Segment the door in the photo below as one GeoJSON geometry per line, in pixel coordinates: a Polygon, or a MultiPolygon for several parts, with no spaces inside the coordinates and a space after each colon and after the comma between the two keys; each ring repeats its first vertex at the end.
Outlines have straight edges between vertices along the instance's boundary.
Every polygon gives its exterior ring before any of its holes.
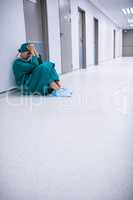
{"type": "Polygon", "coordinates": [[[94,64],[97,65],[99,64],[99,51],[98,53],[99,45],[99,24],[98,19],[94,18],[94,64]]]}
{"type": "Polygon", "coordinates": [[[133,30],[123,30],[123,56],[126,57],[133,57],[133,30]]]}
{"type": "Polygon", "coordinates": [[[44,0],[23,0],[24,6],[25,27],[26,31],[26,38],[27,42],[33,42],[35,45],[40,54],[42,55],[43,59],[47,59],[46,60],[49,58],[48,41],[48,35],[47,20],[47,16],[46,1],[44,0]]]}
{"type": "Polygon", "coordinates": [[[79,16],[79,62],[80,68],[86,68],[86,26],[85,15],[85,11],[84,11],[79,8],[78,10],[79,16]]]}
{"type": "Polygon", "coordinates": [[[61,53],[62,69],[62,73],[72,72],[72,44],[71,27],[71,9],[70,0],[59,0],[59,4],[60,18],[60,30],[61,48],[61,53]]]}
{"type": "Polygon", "coordinates": [[[116,52],[115,54],[116,48],[116,30],[114,30],[113,33],[113,39],[114,37],[113,46],[113,58],[116,58],[116,52]]]}

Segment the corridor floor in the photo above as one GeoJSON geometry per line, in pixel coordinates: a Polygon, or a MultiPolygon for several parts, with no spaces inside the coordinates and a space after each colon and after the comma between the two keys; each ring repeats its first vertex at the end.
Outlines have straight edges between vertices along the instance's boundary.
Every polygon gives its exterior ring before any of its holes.
{"type": "Polygon", "coordinates": [[[85,70],[76,71],[72,73],[62,76],[63,85],[73,90],[73,98],[68,98],[24,97],[14,94],[7,95],[5,94],[0,96],[0,200],[133,200],[133,160],[132,156],[133,148],[133,70],[133,58],[120,58],[115,61],[107,62],[98,66],[93,66],[85,70]]]}

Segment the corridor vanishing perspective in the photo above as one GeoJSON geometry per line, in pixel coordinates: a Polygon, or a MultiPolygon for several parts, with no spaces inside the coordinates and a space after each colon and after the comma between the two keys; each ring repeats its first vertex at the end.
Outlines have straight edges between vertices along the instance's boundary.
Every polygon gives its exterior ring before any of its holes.
{"type": "Polygon", "coordinates": [[[0,0],[0,17],[1,21],[0,40],[0,200],[133,200],[133,161],[132,157],[133,145],[133,35],[133,1],[128,0],[18,0],[0,0]]]}

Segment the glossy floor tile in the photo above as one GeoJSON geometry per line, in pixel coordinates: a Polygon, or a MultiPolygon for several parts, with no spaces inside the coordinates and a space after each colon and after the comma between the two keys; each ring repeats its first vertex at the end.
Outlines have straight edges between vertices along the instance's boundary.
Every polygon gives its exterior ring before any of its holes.
{"type": "Polygon", "coordinates": [[[76,71],[72,73],[62,76],[62,81],[64,86],[73,90],[73,98],[68,98],[27,97],[23,97],[18,94],[2,95],[0,98],[0,200],[133,200],[133,161],[132,157],[133,147],[133,58],[120,58],[115,61],[106,62],[98,66],[93,66],[85,70],[76,71]]]}

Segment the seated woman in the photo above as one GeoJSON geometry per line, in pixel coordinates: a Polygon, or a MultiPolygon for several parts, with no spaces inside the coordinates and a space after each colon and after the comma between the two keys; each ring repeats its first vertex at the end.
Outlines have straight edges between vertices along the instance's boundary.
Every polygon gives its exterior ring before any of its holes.
{"type": "Polygon", "coordinates": [[[55,64],[51,62],[47,61],[44,62],[41,58],[41,57],[36,50],[33,44],[29,43],[26,43],[22,44],[19,50],[19,54],[18,58],[14,61],[13,67],[13,71],[15,76],[16,83],[23,93],[24,94],[31,95],[29,94],[47,95],[51,94],[54,96],[71,96],[71,94],[69,93],[64,93],[64,89],[62,88],[61,87],[59,76],[56,71],[55,68],[55,64]]]}

